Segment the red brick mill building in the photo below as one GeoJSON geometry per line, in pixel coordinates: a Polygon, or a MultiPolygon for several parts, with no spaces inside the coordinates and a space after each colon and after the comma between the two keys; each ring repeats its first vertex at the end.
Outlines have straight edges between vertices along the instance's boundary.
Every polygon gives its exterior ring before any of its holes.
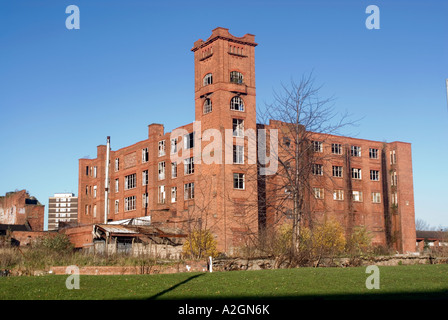
{"type": "MultiPolygon", "coordinates": [[[[147,139],[118,150],[110,150],[108,174],[109,185],[106,191],[106,161],[108,154],[107,145],[98,145],[96,159],[79,159],[78,221],[90,233],[91,225],[146,216],[151,224],[179,230],[186,234],[197,227],[211,229],[218,243],[219,250],[230,253],[264,228],[280,220],[275,211],[259,209],[264,206],[260,193],[269,194],[270,176],[261,187],[256,164],[251,159],[251,140],[241,132],[254,132],[261,127],[280,130],[279,141],[282,141],[284,123],[273,121],[264,126],[256,125],[255,51],[255,35],[247,34],[242,37],[234,37],[226,28],[215,28],[207,41],[197,40],[193,46],[195,69],[195,122],[165,133],[163,124],[149,124],[147,139]],[[222,149],[210,148],[211,143],[220,142],[222,149]]],[[[331,135],[320,142],[317,151],[330,156],[330,161],[322,165],[321,170],[334,178],[318,174],[313,178],[314,196],[309,198],[312,217],[319,220],[332,217],[348,229],[349,225],[365,225],[373,236],[373,243],[377,245],[391,244],[398,252],[415,251],[414,205],[411,148],[410,143],[398,142],[386,143],[331,135]]],[[[314,138],[319,143],[319,134],[314,138]]]]}

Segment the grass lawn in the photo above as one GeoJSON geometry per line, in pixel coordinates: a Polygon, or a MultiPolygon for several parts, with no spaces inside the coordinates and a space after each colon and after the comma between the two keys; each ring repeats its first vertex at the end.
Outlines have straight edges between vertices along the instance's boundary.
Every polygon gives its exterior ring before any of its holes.
{"type": "Polygon", "coordinates": [[[380,275],[380,289],[366,289],[366,279],[371,275],[366,273],[366,267],[340,268],[307,268],[249,271],[216,272],[212,273],[186,273],[159,275],[80,276],[80,289],[67,290],[65,283],[68,276],[50,275],[35,277],[0,277],[0,300],[102,300],[161,299],[165,300],[182,299],[330,299],[448,299],[448,265],[413,265],[409,266],[379,267],[380,275]]]}

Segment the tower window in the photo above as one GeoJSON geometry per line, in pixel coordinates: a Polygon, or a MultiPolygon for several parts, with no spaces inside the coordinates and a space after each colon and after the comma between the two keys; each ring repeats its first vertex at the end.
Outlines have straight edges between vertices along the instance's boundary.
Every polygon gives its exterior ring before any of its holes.
{"type": "Polygon", "coordinates": [[[209,73],[205,75],[203,79],[203,86],[205,86],[209,85],[213,83],[212,73],[209,73]]]}
{"type": "Polygon", "coordinates": [[[204,102],[204,106],[203,110],[204,114],[206,114],[212,112],[212,102],[208,97],[204,102]]]}
{"type": "Polygon", "coordinates": [[[244,111],[244,103],[243,101],[240,97],[236,96],[231,99],[230,108],[232,110],[240,111],[244,111]]]}
{"type": "Polygon", "coordinates": [[[233,176],[234,185],[234,189],[239,189],[244,190],[245,188],[245,175],[242,173],[234,173],[233,176]]]}
{"type": "Polygon", "coordinates": [[[242,84],[243,82],[243,74],[237,71],[234,71],[230,72],[230,82],[235,83],[242,84]]]}

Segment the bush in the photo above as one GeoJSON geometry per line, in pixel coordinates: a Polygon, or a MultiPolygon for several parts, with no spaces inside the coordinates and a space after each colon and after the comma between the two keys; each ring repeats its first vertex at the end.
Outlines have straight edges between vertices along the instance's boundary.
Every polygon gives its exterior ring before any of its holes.
{"type": "Polygon", "coordinates": [[[195,258],[205,258],[211,256],[214,258],[218,256],[217,246],[217,242],[210,231],[206,230],[198,230],[192,232],[185,242],[183,246],[183,252],[184,256],[195,258]]]}
{"type": "Polygon", "coordinates": [[[53,252],[62,254],[71,253],[74,248],[67,235],[62,234],[50,235],[52,234],[40,237],[32,247],[38,250],[41,249],[48,250],[53,252]]]}
{"type": "Polygon", "coordinates": [[[332,258],[343,253],[345,248],[346,242],[343,229],[341,225],[336,221],[332,220],[328,220],[321,224],[318,224],[312,231],[311,239],[312,243],[312,249],[314,257],[317,259],[316,266],[318,265],[322,257],[332,258]]]}
{"type": "Polygon", "coordinates": [[[346,251],[351,255],[359,256],[368,253],[372,252],[371,241],[371,235],[367,230],[365,226],[358,226],[354,228],[352,233],[349,237],[346,246],[346,251]]]}

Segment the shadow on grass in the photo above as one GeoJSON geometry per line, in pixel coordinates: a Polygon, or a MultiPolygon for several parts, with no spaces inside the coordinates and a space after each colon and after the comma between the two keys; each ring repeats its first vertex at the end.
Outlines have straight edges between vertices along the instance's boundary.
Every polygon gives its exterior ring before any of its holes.
{"type": "Polygon", "coordinates": [[[198,274],[190,277],[179,283],[154,295],[147,298],[147,300],[152,300],[156,299],[161,296],[171,291],[188,282],[194,279],[203,275],[205,274],[203,272],[202,274],[198,274]]]}
{"type": "MultiPolygon", "coordinates": [[[[262,301],[291,301],[295,300],[312,301],[335,301],[340,300],[355,301],[395,301],[424,300],[428,301],[435,300],[441,300],[448,301],[448,291],[442,291],[422,292],[377,293],[353,294],[343,294],[299,295],[277,296],[266,296],[262,295],[250,296],[241,296],[237,295],[233,296],[227,295],[221,297],[211,296],[181,297],[164,299],[162,296],[160,300],[169,300],[202,301],[213,301],[217,302],[228,301],[249,301],[253,300],[262,301]]],[[[152,300],[159,297],[168,292],[200,275],[196,275],[147,299],[152,300]]]]}

